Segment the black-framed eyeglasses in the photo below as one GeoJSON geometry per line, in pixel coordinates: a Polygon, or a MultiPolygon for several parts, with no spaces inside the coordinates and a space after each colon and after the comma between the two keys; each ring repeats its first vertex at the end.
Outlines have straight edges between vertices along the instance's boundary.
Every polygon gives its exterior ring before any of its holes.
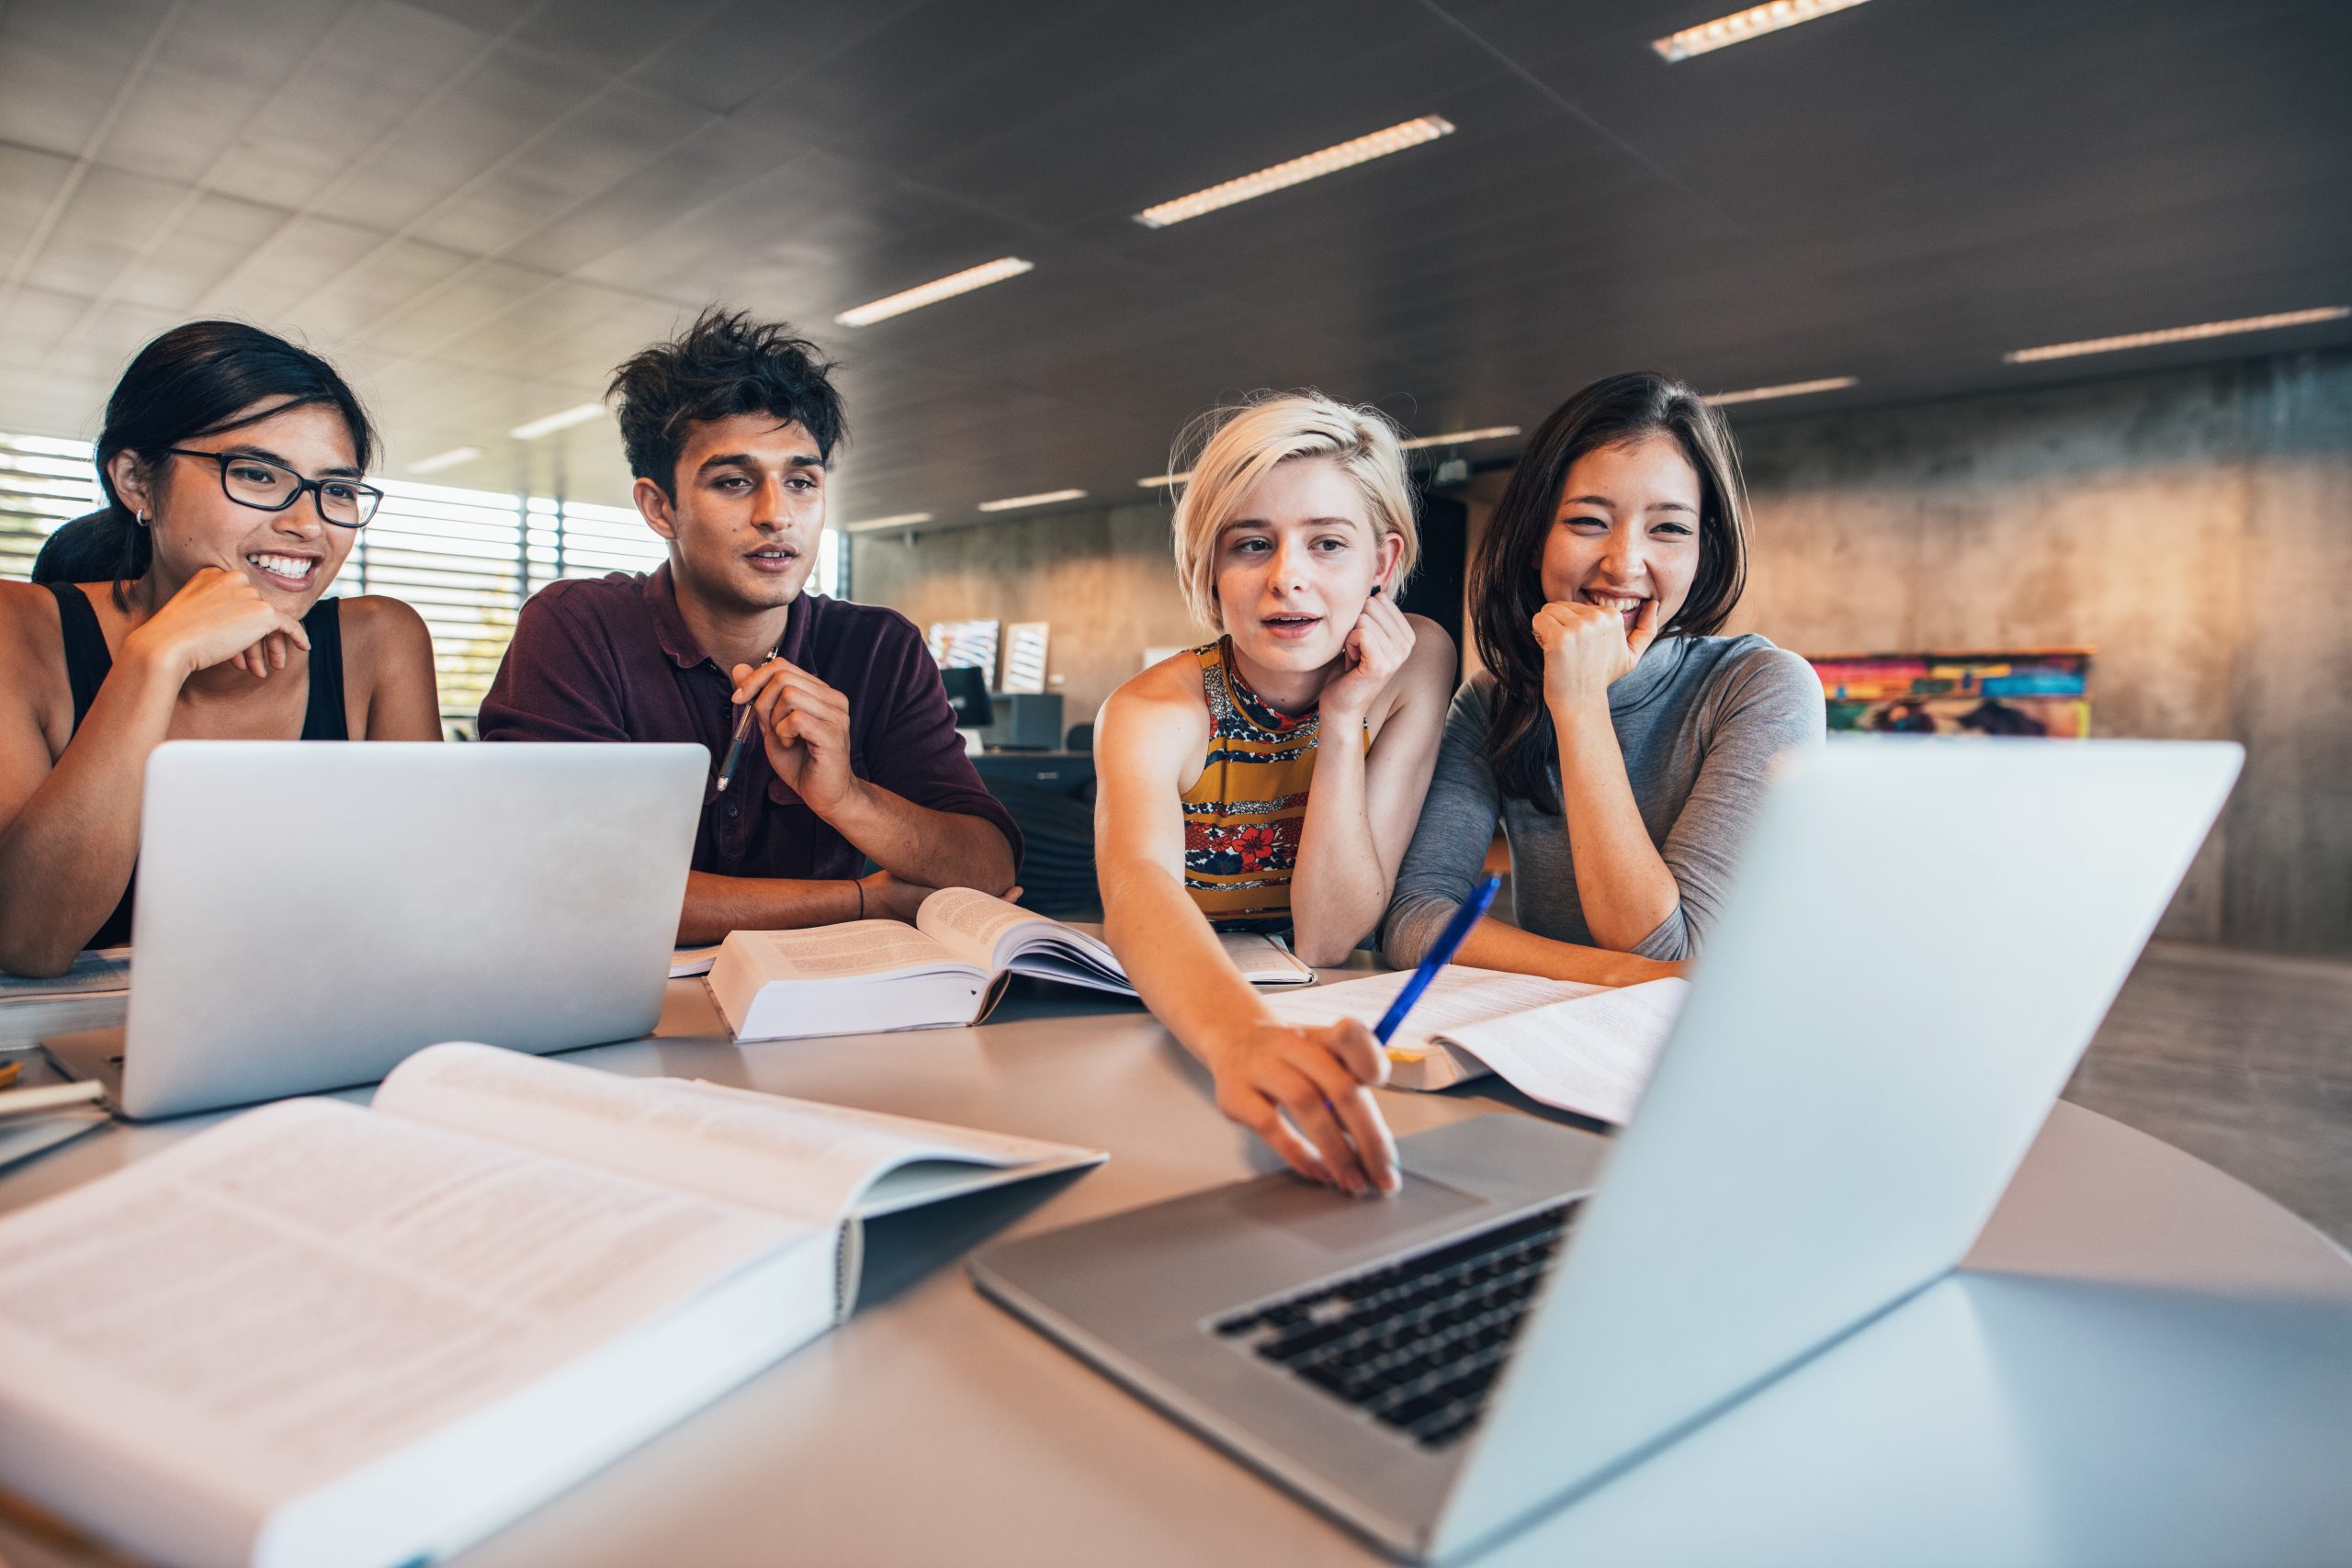
{"type": "Polygon", "coordinates": [[[311,492],[319,516],[328,524],[353,530],[367,525],[384,497],[381,490],[352,479],[336,478],[309,479],[281,464],[248,454],[171,447],[170,454],[208,459],[218,465],[223,493],[235,503],[265,511],[282,512],[297,503],[305,491],[311,492]]]}

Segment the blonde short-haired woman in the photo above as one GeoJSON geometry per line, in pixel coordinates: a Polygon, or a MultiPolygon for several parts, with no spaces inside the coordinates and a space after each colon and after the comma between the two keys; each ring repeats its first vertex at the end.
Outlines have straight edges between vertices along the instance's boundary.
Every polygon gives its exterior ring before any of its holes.
{"type": "Polygon", "coordinates": [[[1097,720],[1097,855],[1107,936],[1150,1009],[1214,1074],[1219,1109],[1258,1133],[1300,1173],[1355,1191],[1395,1190],[1394,1145],[1367,1089],[1385,1077],[1385,1059],[1362,1024],[1302,1029],[1281,1025],[1223,954],[1217,930],[1289,930],[1300,957],[1335,964],[1378,924],[1430,779],[1455,667],[1453,646],[1435,623],[1398,611],[1394,598],[1419,554],[1413,503],[1396,430],[1382,415],[1310,393],[1268,394],[1213,415],[1174,516],[1175,559],[1187,604],[1218,638],[1146,670],[1112,694],[1097,720]]]}

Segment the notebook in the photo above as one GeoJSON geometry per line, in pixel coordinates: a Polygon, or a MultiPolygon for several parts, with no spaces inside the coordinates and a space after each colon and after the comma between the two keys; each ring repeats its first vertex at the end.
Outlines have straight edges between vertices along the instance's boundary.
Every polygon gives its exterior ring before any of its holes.
{"type": "MultiPolygon", "coordinates": [[[[783,931],[736,931],[724,940],[707,983],[736,1041],[754,1041],[962,1025],[981,1021],[1001,999],[1009,975],[1021,974],[1131,998],[1136,995],[1111,948],[1099,938],[971,888],[944,888],[923,900],[915,925],[878,919],[783,931]]],[[[1262,986],[1306,986],[1316,974],[1273,936],[1226,932],[1219,942],[1244,978],[1262,986]]]]}
{"type": "MultiPolygon", "coordinates": [[[[1388,1043],[1391,1088],[1433,1091],[1492,1072],[1537,1100],[1613,1124],[1628,1121],[1690,989],[1688,981],[1672,977],[1616,988],[1456,965],[1442,970],[1388,1043]]],[[[1311,991],[1270,999],[1278,1019],[1294,1024],[1324,1024],[1349,1018],[1375,1024],[1410,976],[1407,971],[1317,987],[1311,991]]]]}
{"type": "Polygon", "coordinates": [[[438,1560],[560,1490],[820,1334],[849,1313],[856,1296],[863,1219],[947,1197],[1102,1161],[1102,1153],[673,1079],[630,1079],[488,1046],[442,1043],[409,1057],[383,1082],[370,1110],[324,1098],[286,1100],[243,1113],[121,1170],[0,1221],[0,1482],[135,1553],[196,1568],[238,1564],[390,1565],[438,1560]]]}

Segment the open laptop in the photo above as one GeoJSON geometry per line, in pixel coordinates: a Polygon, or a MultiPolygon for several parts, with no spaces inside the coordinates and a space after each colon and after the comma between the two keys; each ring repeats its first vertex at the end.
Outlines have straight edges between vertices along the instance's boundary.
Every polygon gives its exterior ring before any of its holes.
{"type": "Polygon", "coordinates": [[[646,1034],[659,1019],[710,756],[695,745],[173,742],[158,747],[148,763],[133,918],[130,995],[125,1029],[64,1036],[49,1043],[71,1068],[102,1078],[118,1111],[140,1120],[375,1081],[414,1049],[455,1038],[538,1053],[646,1034]]]}
{"type": "Polygon", "coordinates": [[[1950,1270],[1978,1235],[2221,807],[2243,757],[2229,744],[1891,739],[1838,742],[1777,773],[1677,1027],[1637,1111],[1595,1174],[1594,1139],[1528,1116],[1492,1114],[1402,1140],[1405,1190],[1387,1202],[1350,1200],[1281,1175],[1230,1186],[983,1250],[971,1266],[982,1291],[1152,1402],[1403,1558],[1452,1559],[1476,1549],[1650,1450],[1950,1270]]]}

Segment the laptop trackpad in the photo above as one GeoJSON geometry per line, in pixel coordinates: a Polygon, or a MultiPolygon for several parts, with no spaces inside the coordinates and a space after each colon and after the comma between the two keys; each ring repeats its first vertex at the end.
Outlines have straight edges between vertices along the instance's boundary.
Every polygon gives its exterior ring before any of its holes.
{"type": "Polygon", "coordinates": [[[1334,1252],[1356,1252],[1394,1243],[1405,1235],[1485,1205],[1488,1200],[1408,1172],[1399,1193],[1390,1198],[1354,1198],[1292,1176],[1249,1183],[1229,1190],[1230,1210],[1236,1216],[1275,1229],[1334,1252]]]}

